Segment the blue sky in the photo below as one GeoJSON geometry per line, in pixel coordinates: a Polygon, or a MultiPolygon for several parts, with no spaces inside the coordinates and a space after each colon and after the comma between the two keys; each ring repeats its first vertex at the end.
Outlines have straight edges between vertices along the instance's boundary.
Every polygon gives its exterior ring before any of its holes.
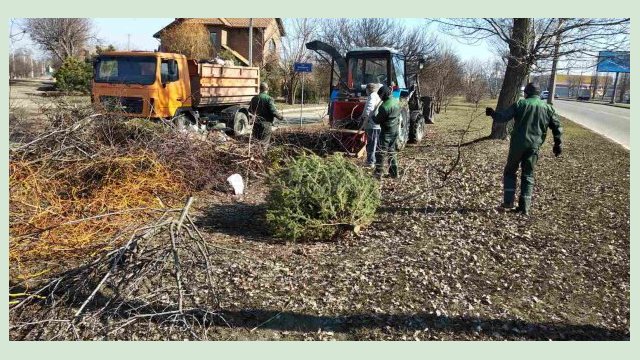
{"type": "MultiPolygon", "coordinates": [[[[171,22],[173,18],[93,18],[97,35],[103,44],[112,44],[119,49],[127,49],[128,40],[132,50],[153,50],[157,48],[158,42],[152,35],[159,30],[171,22]]],[[[458,42],[455,38],[439,33],[435,26],[430,25],[428,31],[437,33],[441,40],[451,46],[463,60],[468,60],[472,59],[485,60],[494,57],[484,42],[478,45],[468,45],[458,42]]],[[[426,26],[425,19],[402,19],[410,26],[426,26]]],[[[27,36],[23,39],[13,44],[14,48],[24,47],[29,48],[33,47],[27,36]]]]}

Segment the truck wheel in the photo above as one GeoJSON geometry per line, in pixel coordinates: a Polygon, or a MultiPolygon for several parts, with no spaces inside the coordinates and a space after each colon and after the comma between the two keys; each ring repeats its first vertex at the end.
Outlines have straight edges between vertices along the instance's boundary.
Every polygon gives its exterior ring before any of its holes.
{"type": "Polygon", "coordinates": [[[410,125],[410,132],[409,137],[411,142],[415,143],[419,143],[423,138],[425,134],[426,125],[425,120],[421,113],[418,111],[412,113],[412,117],[410,125]]]}
{"type": "Polygon", "coordinates": [[[240,111],[237,111],[234,117],[233,124],[233,130],[234,136],[240,136],[248,133],[249,129],[249,125],[248,118],[246,114],[240,111]]]}
{"type": "Polygon", "coordinates": [[[398,137],[396,144],[396,149],[399,151],[404,149],[409,139],[409,113],[407,107],[403,107],[401,110],[400,121],[400,125],[398,137]]]}

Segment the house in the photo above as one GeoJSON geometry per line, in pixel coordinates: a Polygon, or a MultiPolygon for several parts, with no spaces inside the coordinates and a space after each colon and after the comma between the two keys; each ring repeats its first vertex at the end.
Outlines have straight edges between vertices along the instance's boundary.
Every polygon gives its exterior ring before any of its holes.
{"type": "MultiPolygon", "coordinates": [[[[153,35],[154,37],[159,39],[163,30],[170,28],[184,22],[195,23],[199,23],[205,25],[209,31],[211,41],[216,51],[221,51],[226,50],[230,52],[240,61],[245,65],[249,65],[249,49],[248,45],[249,41],[249,32],[250,20],[252,20],[253,32],[253,66],[259,66],[264,65],[269,60],[275,58],[279,58],[279,53],[281,46],[281,37],[285,36],[285,29],[281,18],[176,18],[174,21],[153,35]]],[[[162,43],[159,48],[162,50],[162,43]]]]}

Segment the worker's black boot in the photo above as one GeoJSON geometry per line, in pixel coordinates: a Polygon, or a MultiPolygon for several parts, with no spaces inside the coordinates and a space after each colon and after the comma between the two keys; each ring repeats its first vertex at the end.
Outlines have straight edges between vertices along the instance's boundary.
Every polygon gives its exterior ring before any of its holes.
{"type": "Polygon", "coordinates": [[[530,216],[530,209],[531,205],[529,200],[528,202],[526,198],[520,197],[518,206],[516,209],[516,211],[521,213],[526,216],[530,216]]]}
{"type": "Polygon", "coordinates": [[[503,202],[501,206],[502,206],[502,208],[506,210],[510,210],[513,209],[514,205],[514,202],[512,201],[510,202],[503,202]]]}

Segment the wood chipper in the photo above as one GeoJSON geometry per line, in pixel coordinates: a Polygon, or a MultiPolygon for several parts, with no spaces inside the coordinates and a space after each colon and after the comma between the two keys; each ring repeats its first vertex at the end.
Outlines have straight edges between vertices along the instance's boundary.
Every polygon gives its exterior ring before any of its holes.
{"type": "Polygon", "coordinates": [[[366,84],[371,83],[385,84],[393,89],[393,96],[399,99],[401,106],[401,118],[397,146],[400,151],[409,141],[420,142],[424,137],[426,129],[425,124],[432,124],[434,117],[432,97],[421,95],[417,72],[424,64],[423,56],[412,66],[414,73],[408,73],[406,57],[396,49],[381,47],[368,47],[352,49],[343,56],[332,46],[317,40],[306,44],[307,49],[314,51],[331,64],[330,97],[328,113],[332,133],[337,140],[342,150],[355,155],[362,154],[366,141],[366,135],[361,131],[359,118],[363,111],[366,100],[366,84]],[[330,59],[324,56],[321,52],[328,54],[330,59]]]}

